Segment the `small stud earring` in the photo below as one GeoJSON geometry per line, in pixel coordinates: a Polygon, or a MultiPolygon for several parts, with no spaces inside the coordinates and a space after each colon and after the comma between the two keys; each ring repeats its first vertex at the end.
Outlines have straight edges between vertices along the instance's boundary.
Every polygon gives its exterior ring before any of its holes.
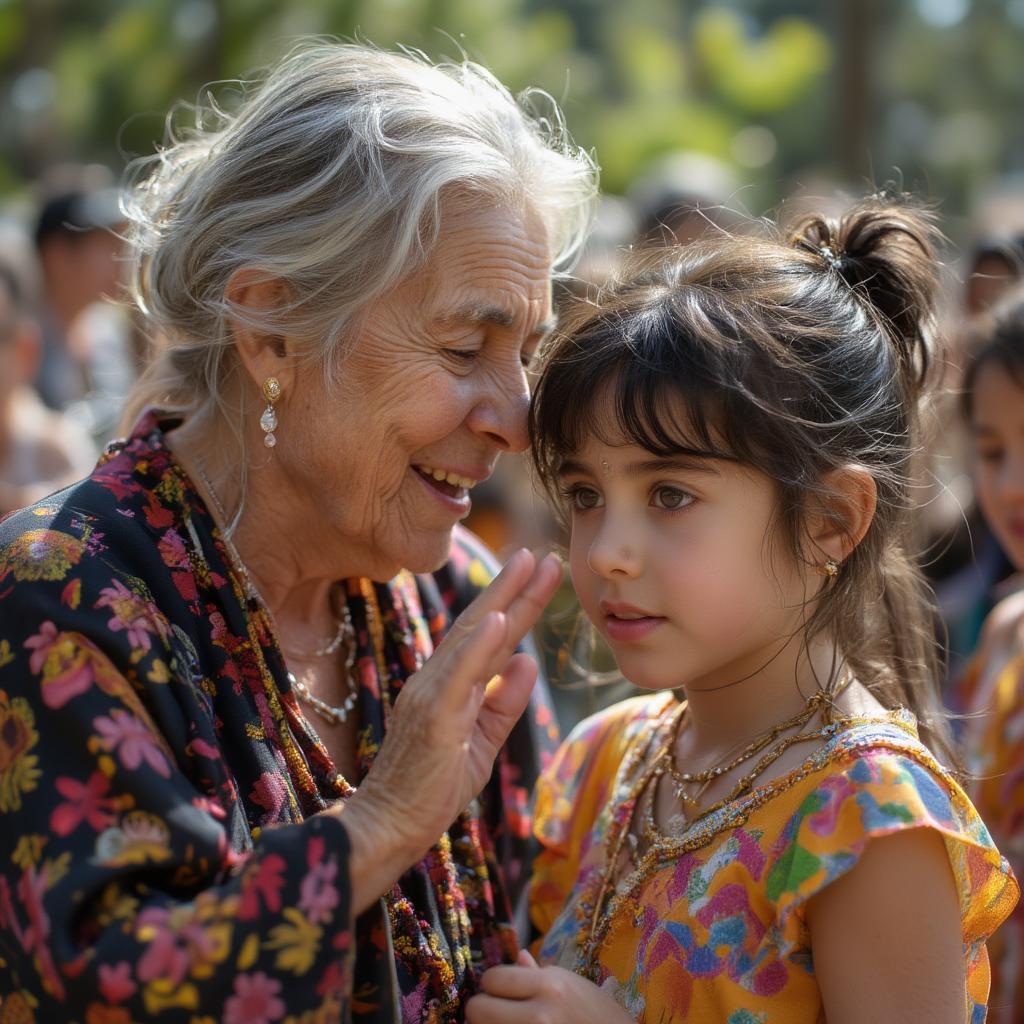
{"type": "Polygon", "coordinates": [[[835,579],[839,573],[839,566],[837,562],[831,558],[827,558],[823,564],[816,569],[822,575],[827,577],[830,581],[835,579]]]}
{"type": "Polygon", "coordinates": [[[276,446],[277,440],[274,432],[279,424],[274,409],[274,405],[281,395],[281,384],[275,377],[269,377],[264,380],[262,387],[263,394],[268,404],[260,417],[260,426],[264,433],[264,445],[269,448],[276,446]]]}

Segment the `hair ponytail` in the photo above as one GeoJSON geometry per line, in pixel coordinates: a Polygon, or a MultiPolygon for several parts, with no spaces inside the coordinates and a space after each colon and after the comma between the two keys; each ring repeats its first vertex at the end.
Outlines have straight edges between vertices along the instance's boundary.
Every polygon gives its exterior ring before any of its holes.
{"type": "Polygon", "coordinates": [[[934,360],[934,308],[939,282],[936,248],[941,237],[930,212],[897,200],[896,196],[884,193],[870,197],[853,207],[837,222],[813,214],[795,225],[791,238],[793,246],[818,255],[825,270],[838,274],[877,320],[881,330],[894,346],[905,382],[915,398],[926,386],[934,360]]]}

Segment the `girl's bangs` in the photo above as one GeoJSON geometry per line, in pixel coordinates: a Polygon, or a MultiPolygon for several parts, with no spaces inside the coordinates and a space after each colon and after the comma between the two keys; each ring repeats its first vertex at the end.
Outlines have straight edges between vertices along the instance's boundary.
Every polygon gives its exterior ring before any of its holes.
{"type": "Polygon", "coordinates": [[[714,459],[736,459],[723,442],[721,427],[725,410],[723,398],[709,374],[703,372],[695,359],[687,372],[680,372],[678,348],[669,358],[651,358],[620,338],[618,344],[581,348],[569,358],[554,358],[545,369],[531,412],[534,450],[549,471],[555,470],[560,459],[579,451],[591,436],[611,447],[635,445],[658,457],[683,456],[714,459]]]}

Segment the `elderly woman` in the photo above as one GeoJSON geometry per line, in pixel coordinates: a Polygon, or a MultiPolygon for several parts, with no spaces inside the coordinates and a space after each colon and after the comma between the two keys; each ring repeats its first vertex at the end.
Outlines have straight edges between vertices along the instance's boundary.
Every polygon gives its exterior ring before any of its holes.
{"type": "Polygon", "coordinates": [[[525,447],[526,362],[551,323],[550,276],[579,242],[595,186],[593,166],[560,135],[557,119],[531,119],[487,73],[471,65],[434,67],[418,59],[350,45],[305,49],[284,62],[231,116],[171,143],[134,195],[135,297],[161,346],[133,401],[142,412],[128,438],[113,444],[89,479],[5,520],[0,529],[0,1020],[51,1021],[457,1021],[482,968],[516,956],[510,901],[526,847],[525,794],[551,722],[543,700],[529,704],[537,667],[516,649],[558,582],[558,565],[520,551],[490,586],[489,558],[458,525],[499,454],[525,447]]]}

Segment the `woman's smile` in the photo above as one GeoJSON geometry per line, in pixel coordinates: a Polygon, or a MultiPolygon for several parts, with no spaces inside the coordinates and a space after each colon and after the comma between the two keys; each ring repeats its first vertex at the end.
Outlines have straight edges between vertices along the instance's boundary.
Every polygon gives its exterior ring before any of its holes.
{"type": "Polygon", "coordinates": [[[443,505],[462,518],[469,514],[472,504],[470,494],[471,489],[491,475],[491,470],[477,471],[472,475],[448,469],[419,464],[412,467],[415,475],[419,477],[428,492],[443,505]]]}

